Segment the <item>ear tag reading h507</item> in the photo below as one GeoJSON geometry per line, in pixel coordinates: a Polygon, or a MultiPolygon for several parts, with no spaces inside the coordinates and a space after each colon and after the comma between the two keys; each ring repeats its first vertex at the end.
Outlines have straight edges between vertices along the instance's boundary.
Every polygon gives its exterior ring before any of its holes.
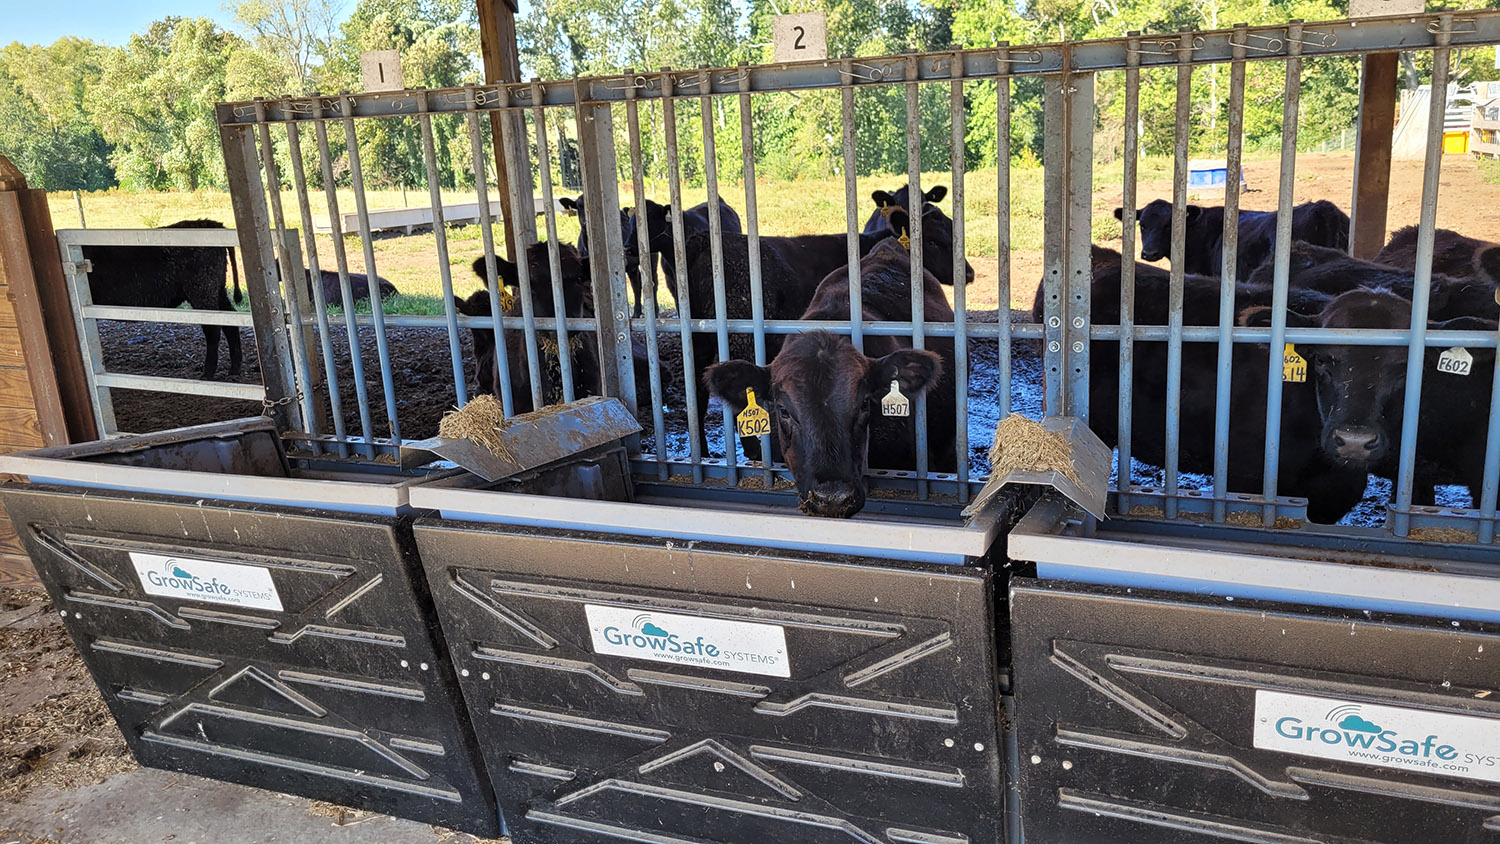
{"type": "Polygon", "coordinates": [[[890,386],[890,392],[883,398],[881,406],[883,417],[908,417],[910,413],[910,402],[900,391],[898,380],[892,380],[890,386]]]}
{"type": "Polygon", "coordinates": [[[1293,344],[1287,343],[1284,347],[1282,378],[1283,382],[1304,383],[1307,379],[1307,362],[1296,350],[1293,344]]]}
{"type": "Polygon", "coordinates": [[[755,437],[769,435],[771,431],[770,417],[767,411],[757,403],[753,389],[746,388],[746,395],[747,405],[736,417],[736,431],[739,436],[746,437],[755,437]]]}
{"type": "Polygon", "coordinates": [[[1472,355],[1464,347],[1453,347],[1441,353],[1437,365],[1437,370],[1443,373],[1461,376],[1466,376],[1470,374],[1473,361],[1472,355]]]}

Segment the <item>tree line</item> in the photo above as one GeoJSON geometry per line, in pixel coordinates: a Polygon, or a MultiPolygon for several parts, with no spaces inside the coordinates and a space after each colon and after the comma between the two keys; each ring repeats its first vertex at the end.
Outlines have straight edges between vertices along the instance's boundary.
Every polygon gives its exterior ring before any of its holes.
{"type": "MultiPolygon", "coordinates": [[[[213,107],[220,101],[360,90],[359,55],[373,49],[399,49],[407,86],[437,88],[481,82],[477,20],[473,0],[359,0],[345,20],[339,0],[236,0],[232,30],[205,18],[166,17],[118,48],[70,37],[49,45],[12,44],[0,49],[0,148],[37,186],[51,189],[191,190],[225,185],[213,107]]],[[[1134,31],[1167,35],[1179,29],[1343,18],[1348,0],[695,0],[535,0],[517,26],[525,75],[545,79],[674,68],[720,67],[771,61],[771,20],[778,13],[823,10],[828,18],[829,56],[854,57],[1115,37],[1134,31]]],[[[837,90],[757,95],[752,104],[756,172],[777,179],[835,176],[843,165],[841,102],[837,90]]],[[[1298,133],[1303,148],[1320,144],[1352,125],[1357,107],[1359,66],[1353,58],[1308,59],[1302,76],[1298,133]]],[[[906,170],[906,100],[901,86],[857,88],[855,146],[860,174],[906,170]]],[[[361,162],[371,187],[425,186],[427,178],[414,119],[358,120],[361,162]]],[[[1277,148],[1281,140],[1284,84],[1282,62],[1259,62],[1248,66],[1244,125],[1247,148],[1277,148]]],[[[1228,112],[1228,67],[1195,70],[1191,98],[1193,151],[1205,155],[1224,149],[1228,112]]],[[[1141,144],[1146,155],[1171,153],[1176,93],[1175,69],[1144,71],[1140,90],[1141,144]]],[[[993,166],[997,147],[996,84],[977,80],[964,86],[966,166],[993,166]]],[[[1040,79],[1012,84],[1011,150],[1024,165],[1042,156],[1043,108],[1040,79]]],[[[919,116],[924,170],[950,167],[949,86],[922,85],[919,116]]],[[[1105,161],[1120,154],[1123,141],[1124,75],[1103,72],[1096,81],[1095,154],[1105,161]]],[[[460,119],[435,118],[439,178],[445,188],[473,185],[468,136],[460,119]]],[[[717,98],[708,105],[722,176],[733,182],[741,156],[740,106],[736,98],[717,98]]],[[[690,183],[701,181],[705,167],[703,103],[692,97],[677,104],[682,173],[690,183]]],[[[666,162],[659,101],[642,108],[643,164],[651,177],[662,178],[666,162]]],[[[1492,50],[1457,51],[1454,72],[1465,82],[1496,78],[1492,50]]],[[[548,116],[554,168],[563,162],[555,149],[570,145],[571,113],[553,110],[548,116]]],[[[1415,86],[1430,74],[1431,54],[1405,54],[1401,85],[1415,86]]],[[[329,132],[335,178],[346,183],[349,169],[342,131],[329,132]]],[[[622,109],[615,122],[622,176],[628,177],[627,130],[622,109]]],[[[308,176],[320,185],[316,144],[302,144],[308,176]]]]}

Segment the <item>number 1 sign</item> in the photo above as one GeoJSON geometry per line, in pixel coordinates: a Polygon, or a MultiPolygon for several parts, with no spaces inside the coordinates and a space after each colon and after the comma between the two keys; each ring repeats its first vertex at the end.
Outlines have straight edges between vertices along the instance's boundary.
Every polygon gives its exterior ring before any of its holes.
{"type": "Polygon", "coordinates": [[[773,33],[774,62],[791,62],[811,60],[823,60],[827,58],[826,35],[826,19],[823,12],[800,14],[779,15],[774,18],[773,33]]]}

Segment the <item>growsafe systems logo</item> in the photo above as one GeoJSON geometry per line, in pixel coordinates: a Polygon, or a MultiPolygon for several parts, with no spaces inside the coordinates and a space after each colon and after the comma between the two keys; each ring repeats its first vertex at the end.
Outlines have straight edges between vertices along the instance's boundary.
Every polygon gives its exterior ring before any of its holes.
{"type": "Polygon", "coordinates": [[[703,636],[697,636],[691,640],[685,640],[653,622],[651,614],[643,613],[636,616],[631,623],[634,632],[614,626],[606,627],[603,631],[604,640],[613,645],[629,647],[661,654],[675,654],[692,657],[699,656],[717,659],[721,652],[719,647],[704,640],[703,636]]]}
{"type": "Polygon", "coordinates": [[[1460,755],[1459,749],[1430,733],[1419,739],[1404,736],[1396,730],[1386,728],[1362,716],[1362,707],[1356,704],[1344,704],[1330,709],[1324,717],[1324,725],[1306,725],[1298,718],[1289,716],[1278,719],[1274,727],[1278,734],[1294,741],[1319,742],[1325,745],[1345,748],[1353,758],[1383,759],[1390,757],[1401,757],[1407,760],[1433,760],[1433,767],[1447,767],[1436,763],[1456,761],[1460,755]]]}
{"type": "Polygon", "coordinates": [[[168,559],[163,565],[161,572],[152,571],[147,573],[147,578],[151,584],[160,588],[217,596],[232,596],[234,592],[233,588],[215,578],[206,581],[184,569],[176,559],[168,559]]]}

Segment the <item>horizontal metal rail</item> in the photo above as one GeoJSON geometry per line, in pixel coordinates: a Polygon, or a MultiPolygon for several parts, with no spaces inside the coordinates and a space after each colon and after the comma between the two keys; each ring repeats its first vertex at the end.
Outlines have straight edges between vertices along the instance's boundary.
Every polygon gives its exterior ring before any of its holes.
{"type": "Polygon", "coordinates": [[[258,402],[263,401],[266,395],[263,385],[216,382],[158,376],[133,375],[114,373],[99,373],[94,377],[98,386],[112,388],[216,397],[258,402]]]}
{"type": "MultiPolygon", "coordinates": [[[[416,101],[425,98],[427,110],[434,114],[510,108],[515,109],[650,99],[664,97],[663,77],[670,78],[672,97],[691,97],[903,83],[911,81],[907,55],[853,59],[847,72],[838,60],[699,70],[605,76],[536,85],[523,83],[357,95],[264,101],[264,116],[258,116],[255,101],[230,104],[228,124],[329,120],[345,117],[341,102],[349,105],[353,117],[411,116],[417,113],[416,101]],[[542,91],[540,103],[534,101],[533,89],[542,91]],[[501,89],[508,95],[502,106],[501,89]]],[[[996,49],[981,49],[927,56],[913,63],[916,81],[978,80],[1062,73],[1065,50],[1070,73],[1122,70],[1133,64],[1140,68],[1227,63],[1234,59],[1237,32],[1248,61],[1357,55],[1390,50],[1431,50],[1437,46],[1438,14],[1232,28],[1190,33],[1185,51],[1179,34],[1048,44],[1009,49],[1003,69],[996,49]],[[961,71],[955,72],[954,57],[963,62],[961,71]],[[1130,51],[1132,40],[1140,45],[1138,54],[1130,51]]],[[[1456,12],[1451,44],[1455,49],[1500,44],[1500,10],[1456,12]]]]}
{"type": "Polygon", "coordinates": [[[89,319],[161,323],[189,325],[210,325],[233,326],[254,329],[253,316],[249,313],[234,311],[204,311],[182,308],[153,308],[118,306],[90,305],[82,307],[82,316],[89,319]]]}
{"type": "Polygon", "coordinates": [[[234,229],[192,228],[104,229],[63,229],[56,232],[60,244],[67,246],[138,246],[213,247],[236,248],[240,246],[237,233],[234,229]]]}

